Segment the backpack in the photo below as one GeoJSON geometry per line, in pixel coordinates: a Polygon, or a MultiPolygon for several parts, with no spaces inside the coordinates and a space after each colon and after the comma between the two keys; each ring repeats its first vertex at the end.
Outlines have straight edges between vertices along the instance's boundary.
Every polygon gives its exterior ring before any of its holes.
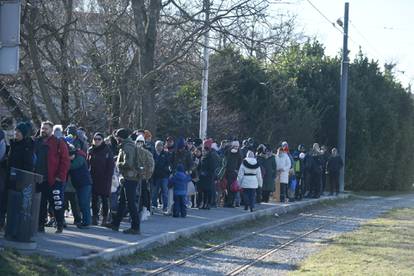
{"type": "Polygon", "coordinates": [[[135,163],[135,167],[138,172],[141,172],[141,168],[143,168],[142,173],[140,173],[140,174],[144,180],[148,180],[152,177],[154,170],[155,164],[153,156],[149,151],[141,147],[136,146],[135,163]]]}

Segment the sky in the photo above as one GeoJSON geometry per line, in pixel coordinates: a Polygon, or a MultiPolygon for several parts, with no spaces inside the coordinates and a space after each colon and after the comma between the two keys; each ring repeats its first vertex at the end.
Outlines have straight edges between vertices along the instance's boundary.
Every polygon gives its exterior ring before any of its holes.
{"type": "Polygon", "coordinates": [[[358,52],[361,45],[362,51],[369,59],[378,60],[381,66],[385,63],[398,63],[394,72],[398,80],[406,87],[410,83],[414,84],[414,61],[414,0],[351,0],[347,1],[341,0],[272,0],[271,13],[296,15],[297,30],[308,36],[315,37],[325,45],[327,55],[336,55],[342,48],[343,35],[328,22],[335,22],[339,18],[343,19],[344,13],[344,3],[349,1],[349,46],[350,52],[349,56],[352,60],[358,52]],[[324,18],[316,9],[325,15],[328,19],[324,18]],[[310,3],[314,5],[315,9],[310,3]]]}

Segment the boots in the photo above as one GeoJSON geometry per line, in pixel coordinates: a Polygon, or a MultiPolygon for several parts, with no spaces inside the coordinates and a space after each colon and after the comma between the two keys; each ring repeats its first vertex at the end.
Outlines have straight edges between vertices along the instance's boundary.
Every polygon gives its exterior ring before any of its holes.
{"type": "Polygon", "coordinates": [[[97,216],[93,216],[92,219],[92,225],[98,225],[98,217],[97,216]]]}

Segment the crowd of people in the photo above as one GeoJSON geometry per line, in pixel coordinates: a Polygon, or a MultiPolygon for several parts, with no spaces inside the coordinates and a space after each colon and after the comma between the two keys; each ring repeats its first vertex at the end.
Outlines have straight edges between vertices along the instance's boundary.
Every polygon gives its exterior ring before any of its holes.
{"type": "Polygon", "coordinates": [[[343,165],[336,149],[332,149],[330,154],[325,146],[320,147],[316,142],[308,152],[303,144],[292,152],[286,141],[279,143],[276,148],[265,144],[258,144],[252,137],[240,142],[237,138],[217,142],[212,139],[182,138],[167,137],[165,141],[159,140],[154,142],[150,130],[140,130],[118,129],[108,136],[97,131],[89,141],[86,130],[73,124],[64,128],[49,121],[44,121],[36,133],[29,123],[18,123],[14,129],[4,125],[0,133],[0,228],[4,227],[7,214],[7,190],[16,190],[16,183],[11,174],[14,168],[36,173],[43,176],[43,181],[36,184],[36,190],[41,193],[38,232],[44,232],[46,227],[56,227],[56,233],[61,233],[66,226],[66,217],[70,211],[77,227],[81,229],[94,225],[101,225],[119,231],[121,221],[128,216],[131,226],[122,232],[129,234],[140,234],[140,224],[154,212],[158,212],[175,217],[186,217],[188,208],[208,209],[217,207],[234,208],[244,206],[245,210],[253,212],[257,203],[269,202],[271,198],[284,203],[301,199],[307,197],[318,198],[325,189],[328,181],[331,194],[338,194],[338,186],[339,172],[343,165]]]}

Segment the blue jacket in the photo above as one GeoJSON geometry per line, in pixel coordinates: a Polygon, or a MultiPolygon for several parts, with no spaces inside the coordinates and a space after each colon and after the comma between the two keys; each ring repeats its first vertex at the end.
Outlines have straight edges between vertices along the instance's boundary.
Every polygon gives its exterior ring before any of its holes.
{"type": "Polygon", "coordinates": [[[75,188],[80,188],[85,186],[92,185],[91,175],[90,174],[85,157],[77,153],[75,159],[71,161],[71,167],[69,171],[72,183],[75,188]]]}
{"type": "Polygon", "coordinates": [[[187,186],[190,181],[191,181],[191,177],[184,172],[179,172],[179,171],[171,178],[171,182],[174,190],[174,195],[187,195],[187,186]]]}

